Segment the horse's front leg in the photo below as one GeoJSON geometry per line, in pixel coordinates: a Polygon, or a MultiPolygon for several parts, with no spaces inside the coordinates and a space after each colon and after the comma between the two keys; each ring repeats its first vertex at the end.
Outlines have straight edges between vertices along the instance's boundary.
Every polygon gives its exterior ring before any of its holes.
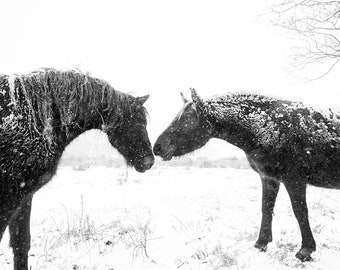
{"type": "Polygon", "coordinates": [[[276,198],[279,190],[280,184],[279,182],[263,177],[261,177],[262,187],[262,217],[261,226],[258,239],[254,246],[258,249],[262,251],[266,251],[268,243],[272,241],[272,223],[273,211],[275,204],[276,198]]]}
{"type": "Polygon", "coordinates": [[[14,270],[28,270],[28,254],[30,247],[31,236],[30,235],[30,218],[31,212],[32,194],[22,201],[21,205],[18,207],[13,215],[11,220],[9,224],[10,240],[10,244],[13,250],[14,256],[14,270]]]}
{"type": "Polygon", "coordinates": [[[288,192],[291,202],[294,213],[299,225],[301,233],[302,239],[302,245],[299,251],[295,256],[302,261],[308,261],[312,260],[311,256],[310,256],[312,252],[316,250],[316,245],[310,227],[308,216],[308,210],[306,200],[306,184],[299,182],[286,182],[285,186],[288,192]]]}
{"type": "MultiPolygon", "coordinates": [[[[6,228],[8,225],[13,212],[12,208],[10,207],[6,207],[9,205],[7,205],[1,201],[0,202],[0,206],[4,207],[2,208],[4,209],[0,209],[0,242],[4,233],[6,228]]],[[[2,196],[1,193],[0,196],[2,196]]]]}

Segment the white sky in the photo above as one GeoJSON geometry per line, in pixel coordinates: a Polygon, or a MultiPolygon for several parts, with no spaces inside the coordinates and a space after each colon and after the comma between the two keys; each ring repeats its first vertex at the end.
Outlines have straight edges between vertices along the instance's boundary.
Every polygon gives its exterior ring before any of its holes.
{"type": "Polygon", "coordinates": [[[189,87],[194,87],[204,97],[223,92],[244,90],[258,92],[319,105],[339,105],[338,92],[339,77],[336,69],[325,78],[306,84],[295,79],[303,74],[291,73],[289,56],[295,44],[271,26],[270,22],[263,18],[257,18],[266,8],[266,0],[248,1],[242,0],[236,1],[216,0],[212,1],[186,0],[106,1],[62,0],[56,1],[36,0],[24,1],[12,0],[0,2],[1,15],[0,20],[0,73],[25,73],[43,67],[52,67],[60,69],[71,69],[78,68],[99,78],[107,80],[115,89],[140,95],[150,93],[151,97],[146,104],[150,115],[149,134],[153,141],[181,108],[180,90],[189,95],[189,87]]]}

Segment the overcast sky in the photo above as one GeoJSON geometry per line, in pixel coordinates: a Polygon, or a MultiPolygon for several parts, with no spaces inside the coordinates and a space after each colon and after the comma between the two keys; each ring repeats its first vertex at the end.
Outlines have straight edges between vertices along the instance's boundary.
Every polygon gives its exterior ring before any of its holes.
{"type": "Polygon", "coordinates": [[[140,95],[150,93],[151,97],[146,104],[150,115],[149,133],[152,140],[167,126],[181,106],[180,91],[189,94],[189,87],[194,87],[204,97],[229,91],[253,91],[285,98],[299,100],[312,104],[338,106],[338,88],[339,82],[338,69],[323,79],[306,84],[296,79],[302,76],[302,72],[292,72],[290,55],[295,44],[289,37],[271,26],[270,22],[263,16],[259,17],[269,5],[264,0],[250,1],[241,0],[237,1],[216,0],[212,1],[186,0],[107,1],[61,0],[57,1],[37,0],[24,1],[12,0],[1,2],[0,30],[0,73],[25,73],[43,67],[52,67],[65,70],[77,68],[99,78],[107,80],[115,89],[140,95]]]}

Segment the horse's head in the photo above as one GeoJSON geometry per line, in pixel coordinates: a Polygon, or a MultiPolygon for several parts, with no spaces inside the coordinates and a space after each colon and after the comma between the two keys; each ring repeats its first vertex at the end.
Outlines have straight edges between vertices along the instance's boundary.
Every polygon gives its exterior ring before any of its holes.
{"type": "Polygon", "coordinates": [[[203,102],[194,89],[191,89],[192,103],[181,94],[184,104],[182,109],[168,127],[158,138],[153,148],[155,155],[159,155],[165,160],[169,160],[174,156],[180,156],[193,151],[205,145],[212,136],[212,128],[208,121],[207,121],[203,111],[203,102]]]}
{"type": "Polygon", "coordinates": [[[134,98],[136,97],[129,96],[132,100],[130,103],[128,114],[117,115],[117,113],[113,113],[106,116],[107,119],[103,119],[104,123],[108,123],[108,126],[103,127],[104,130],[108,135],[110,143],[121,153],[129,165],[131,165],[139,172],[144,172],[152,167],[154,163],[154,158],[151,145],[146,128],[147,122],[147,117],[145,108],[143,106],[144,102],[148,99],[149,95],[141,97],[134,98]]]}

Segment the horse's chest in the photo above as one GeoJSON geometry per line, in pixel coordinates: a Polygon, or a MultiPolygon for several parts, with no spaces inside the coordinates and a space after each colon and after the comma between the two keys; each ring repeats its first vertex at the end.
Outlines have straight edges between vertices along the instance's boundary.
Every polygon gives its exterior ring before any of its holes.
{"type": "Polygon", "coordinates": [[[3,185],[10,189],[17,190],[14,192],[25,193],[35,191],[45,184],[51,179],[55,172],[57,164],[59,159],[60,153],[53,148],[48,148],[48,145],[38,138],[28,139],[24,136],[18,136],[17,134],[13,140],[10,136],[2,136],[1,138],[6,139],[6,142],[0,143],[0,178],[2,178],[4,183],[3,185]]]}
{"type": "Polygon", "coordinates": [[[248,157],[249,162],[251,167],[262,177],[269,178],[279,181],[281,181],[283,172],[285,169],[281,161],[277,160],[278,161],[271,160],[271,162],[255,159],[248,157]]]}

